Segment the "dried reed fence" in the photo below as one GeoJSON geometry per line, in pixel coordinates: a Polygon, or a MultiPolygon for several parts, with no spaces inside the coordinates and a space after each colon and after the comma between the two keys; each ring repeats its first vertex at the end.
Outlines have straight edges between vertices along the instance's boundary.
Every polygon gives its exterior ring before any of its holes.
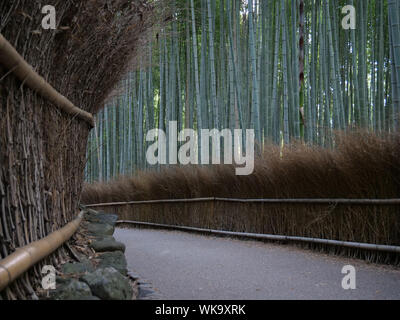
{"type": "MultiPolygon", "coordinates": [[[[0,65],[0,259],[12,254],[17,248],[43,238],[72,220],[78,210],[84,174],[86,146],[90,125],[53,106],[55,102],[34,86],[44,82],[31,77],[27,79],[10,68],[16,61],[0,65]]],[[[96,113],[114,86],[124,73],[129,62],[138,51],[141,39],[154,23],[155,8],[144,0],[135,1],[123,0],[110,1],[104,0],[70,0],[62,1],[2,0],[0,4],[0,32],[30,66],[61,94],[69,99],[72,105],[78,105],[87,113],[96,113]],[[45,5],[54,5],[57,13],[57,30],[42,30],[41,25],[42,15],[41,8],[45,5]]],[[[39,264],[6,289],[0,293],[4,299],[16,299],[35,298],[35,290],[42,276],[40,272],[42,264],[57,264],[68,256],[67,248],[62,248],[39,264]]]]}
{"type": "MultiPolygon", "coordinates": [[[[117,213],[122,220],[131,220],[181,226],[185,226],[243,232],[305,237],[400,246],[400,209],[397,200],[385,204],[379,201],[365,204],[355,199],[399,199],[400,189],[400,141],[398,135],[388,135],[380,137],[364,132],[358,132],[346,137],[338,136],[336,149],[330,150],[298,144],[281,152],[278,148],[271,147],[270,152],[257,160],[254,173],[246,177],[235,175],[234,168],[230,166],[171,168],[156,172],[144,172],[133,178],[121,178],[108,184],[96,184],[86,186],[83,193],[82,202],[88,204],[159,199],[210,198],[235,198],[305,199],[310,198],[353,199],[353,203],[342,202],[333,205],[327,201],[315,204],[305,201],[275,203],[213,200],[207,200],[192,202],[166,202],[136,203],[100,207],[100,209],[117,213]]],[[[371,261],[398,264],[400,260],[398,255],[391,253],[384,253],[303,243],[307,247],[358,257],[371,261]]]]}

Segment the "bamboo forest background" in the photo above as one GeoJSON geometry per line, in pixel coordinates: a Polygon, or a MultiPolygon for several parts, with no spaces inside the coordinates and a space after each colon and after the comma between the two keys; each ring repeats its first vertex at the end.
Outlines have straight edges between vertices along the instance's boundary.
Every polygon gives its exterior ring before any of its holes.
{"type": "Polygon", "coordinates": [[[126,78],[119,86],[119,93],[109,100],[104,110],[97,114],[97,124],[91,135],[87,155],[86,181],[90,182],[108,180],[122,174],[130,174],[149,167],[146,161],[146,134],[150,129],[159,128],[168,132],[169,121],[178,121],[178,130],[185,128],[201,129],[206,128],[254,129],[259,151],[272,143],[283,146],[296,141],[330,147],[335,145],[335,131],[349,132],[361,128],[376,132],[394,132],[399,128],[400,93],[400,0],[394,0],[212,0],[171,0],[169,17],[148,42],[135,68],[129,71],[126,78]],[[342,7],[353,4],[356,9],[356,29],[342,29],[342,7]]]}

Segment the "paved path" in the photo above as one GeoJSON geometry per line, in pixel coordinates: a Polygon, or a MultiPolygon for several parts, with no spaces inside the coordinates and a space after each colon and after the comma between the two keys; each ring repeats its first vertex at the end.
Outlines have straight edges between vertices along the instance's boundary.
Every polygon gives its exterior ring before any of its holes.
{"type": "Polygon", "coordinates": [[[217,238],[180,232],[142,229],[117,229],[115,235],[118,240],[126,244],[126,253],[129,268],[152,283],[153,287],[161,294],[162,298],[174,300],[210,299],[232,299],[236,300],[257,299],[400,299],[400,270],[389,267],[370,264],[355,260],[330,256],[288,246],[252,241],[244,241],[226,238],[217,238]],[[344,276],[341,272],[343,266],[351,264],[356,268],[356,290],[343,290],[341,284],[344,276]]]}

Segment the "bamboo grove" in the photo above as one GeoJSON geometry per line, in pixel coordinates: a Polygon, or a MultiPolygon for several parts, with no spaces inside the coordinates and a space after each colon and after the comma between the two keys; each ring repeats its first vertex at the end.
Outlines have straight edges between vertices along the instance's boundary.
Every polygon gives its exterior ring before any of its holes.
{"type": "Polygon", "coordinates": [[[97,114],[97,125],[91,134],[87,154],[86,180],[90,182],[108,180],[116,176],[148,168],[145,156],[147,147],[146,134],[150,129],[158,128],[168,131],[169,121],[177,121],[179,130],[185,128],[254,129],[259,151],[272,143],[281,147],[299,141],[328,148],[335,146],[335,132],[350,132],[360,128],[377,133],[393,133],[399,129],[400,94],[400,0],[394,0],[220,0],[169,0],[169,18],[157,30],[144,47],[135,69],[131,69],[119,86],[119,94],[110,99],[103,110],[97,114]],[[355,29],[344,29],[341,22],[346,15],[342,10],[347,5],[355,6],[355,29]]]}

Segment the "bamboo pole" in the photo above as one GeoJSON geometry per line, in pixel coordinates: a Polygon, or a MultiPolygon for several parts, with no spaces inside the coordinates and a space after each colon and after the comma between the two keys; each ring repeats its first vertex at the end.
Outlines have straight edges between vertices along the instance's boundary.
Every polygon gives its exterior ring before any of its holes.
{"type": "Polygon", "coordinates": [[[328,205],[332,204],[355,205],[400,205],[400,199],[329,199],[246,199],[224,198],[216,198],[210,197],[208,198],[178,199],[169,199],[151,200],[141,201],[119,202],[92,204],[85,205],[86,208],[132,205],[149,204],[174,203],[183,203],[206,202],[216,201],[223,202],[250,203],[260,203],[283,204],[315,204],[328,205]]]}
{"type": "Polygon", "coordinates": [[[44,98],[51,102],[70,115],[75,116],[87,122],[93,129],[94,125],[93,115],[77,107],[65,97],[59,93],[42,77],[36,73],[33,69],[5,38],[0,33],[0,63],[9,70],[21,81],[44,98]]]}
{"type": "Polygon", "coordinates": [[[69,239],[77,230],[83,217],[83,212],[81,212],[76,219],[57,231],[38,241],[30,243],[29,245],[19,248],[12,254],[11,254],[4,259],[0,261],[0,292],[30,268],[53,252],[69,239]]]}
{"type": "Polygon", "coordinates": [[[121,220],[116,222],[119,224],[129,224],[138,226],[142,226],[165,229],[199,233],[220,236],[225,236],[257,240],[282,241],[299,242],[312,243],[345,247],[356,249],[372,250],[385,252],[400,253],[400,246],[383,245],[355,242],[342,241],[326,239],[289,236],[266,234],[247,233],[237,232],[191,227],[167,225],[154,223],[133,221],[121,220]]]}

